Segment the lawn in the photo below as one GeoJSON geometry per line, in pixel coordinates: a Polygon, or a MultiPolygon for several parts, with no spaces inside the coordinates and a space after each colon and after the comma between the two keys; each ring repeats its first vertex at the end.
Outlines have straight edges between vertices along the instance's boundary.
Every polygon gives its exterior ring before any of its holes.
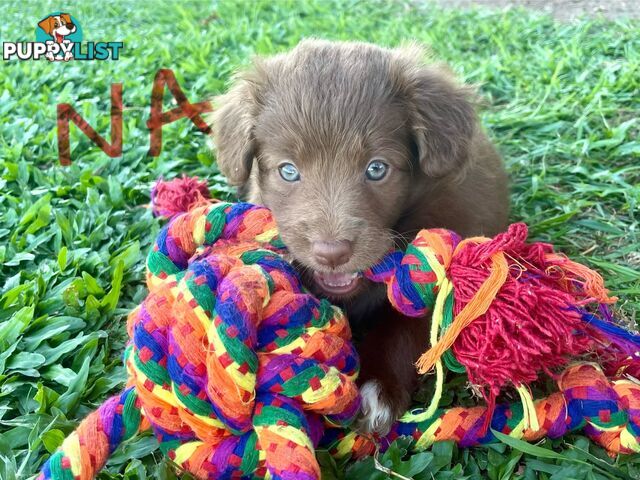
{"type": "MultiPolygon", "coordinates": [[[[202,1],[176,2],[147,0],[143,2],[73,2],[69,12],[82,23],[85,41],[124,41],[121,60],[79,62],[16,61],[0,63],[0,480],[29,478],[82,417],[122,386],[126,376],[120,360],[126,339],[124,324],[127,312],[144,298],[144,257],[160,225],[146,207],[152,182],[161,175],[167,179],[183,172],[207,178],[218,196],[230,195],[200,132],[186,119],[163,128],[163,152],[157,157],[149,157],[148,117],[152,82],[158,68],[171,68],[189,99],[195,103],[225,90],[232,72],[254,55],[286,51],[306,36],[369,41],[392,47],[412,38],[430,45],[435,56],[450,63],[466,81],[478,84],[486,101],[481,113],[484,124],[503,154],[512,178],[512,219],[527,221],[536,239],[550,241],[574,258],[602,271],[609,287],[621,299],[615,311],[624,323],[636,328],[640,306],[640,140],[640,22],[614,23],[586,20],[566,25],[527,12],[443,11],[425,2],[291,1],[202,1]],[[69,101],[101,134],[108,136],[109,88],[112,82],[124,83],[124,148],[122,157],[110,159],[73,126],[71,130],[72,166],[60,166],[57,159],[56,104],[69,101]]],[[[462,451],[445,442],[424,454],[406,457],[400,443],[380,461],[396,471],[416,470],[415,479],[482,478],[547,478],[560,479],[640,478],[640,454],[612,459],[582,436],[539,442],[538,447],[496,445],[462,451]]],[[[116,452],[100,479],[175,478],[171,465],[158,454],[154,438],[147,436],[129,442],[116,452]]],[[[4,2],[1,41],[33,41],[36,22],[60,6],[49,1],[4,2]]],[[[360,464],[336,465],[320,452],[326,478],[385,478],[371,459],[360,464]]],[[[453,402],[464,387],[450,385],[447,401],[453,402]]]]}

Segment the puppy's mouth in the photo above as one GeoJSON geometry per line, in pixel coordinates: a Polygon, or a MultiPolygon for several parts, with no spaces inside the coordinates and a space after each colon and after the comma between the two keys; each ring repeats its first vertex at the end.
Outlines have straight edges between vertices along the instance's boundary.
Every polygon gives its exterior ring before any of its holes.
{"type": "Polygon", "coordinates": [[[349,295],[356,291],[360,285],[362,276],[358,273],[349,273],[325,272],[313,271],[313,279],[322,292],[330,296],[336,296],[340,297],[349,295]]]}

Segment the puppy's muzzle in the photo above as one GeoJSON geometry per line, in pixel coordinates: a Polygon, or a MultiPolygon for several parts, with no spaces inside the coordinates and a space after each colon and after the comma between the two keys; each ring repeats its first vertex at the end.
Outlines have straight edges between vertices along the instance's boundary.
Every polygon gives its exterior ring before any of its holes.
{"type": "Polygon", "coordinates": [[[316,261],[321,265],[332,268],[336,268],[347,263],[351,258],[353,254],[353,247],[351,242],[347,240],[340,240],[336,241],[315,241],[312,245],[312,253],[316,261]]]}

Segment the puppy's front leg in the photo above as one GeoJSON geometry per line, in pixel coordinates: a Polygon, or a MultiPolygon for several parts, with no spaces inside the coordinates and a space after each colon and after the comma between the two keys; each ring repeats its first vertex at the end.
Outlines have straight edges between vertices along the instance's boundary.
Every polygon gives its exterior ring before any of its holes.
{"type": "Polygon", "coordinates": [[[382,435],[387,434],[392,424],[410,407],[411,397],[416,388],[419,377],[413,363],[427,349],[430,317],[416,318],[405,317],[394,310],[389,304],[385,303],[375,314],[377,323],[373,329],[366,334],[358,347],[361,363],[361,371],[359,380],[362,402],[361,413],[356,428],[365,432],[374,432],[382,435]]]}

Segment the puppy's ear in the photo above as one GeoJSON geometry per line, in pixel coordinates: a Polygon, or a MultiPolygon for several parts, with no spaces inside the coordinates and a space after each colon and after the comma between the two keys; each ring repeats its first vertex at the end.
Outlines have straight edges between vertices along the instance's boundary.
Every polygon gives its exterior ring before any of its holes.
{"type": "Polygon", "coordinates": [[[415,47],[401,52],[401,62],[404,73],[404,87],[413,135],[417,150],[417,157],[422,170],[429,176],[440,177],[464,168],[469,158],[471,144],[477,125],[477,119],[473,104],[474,92],[471,87],[458,84],[453,75],[446,67],[439,65],[421,65],[416,62],[425,52],[415,47]]]}
{"type": "Polygon", "coordinates": [[[55,23],[54,17],[50,16],[38,22],[38,26],[44,30],[50,36],[54,28],[54,21],[55,23]]]}
{"type": "Polygon", "coordinates": [[[257,84],[253,81],[245,78],[237,78],[235,84],[228,93],[214,99],[215,110],[208,118],[212,125],[212,131],[213,141],[219,168],[231,185],[242,185],[248,180],[254,158],[257,154],[257,144],[253,135],[255,124],[255,119],[258,112],[257,84]]]}

